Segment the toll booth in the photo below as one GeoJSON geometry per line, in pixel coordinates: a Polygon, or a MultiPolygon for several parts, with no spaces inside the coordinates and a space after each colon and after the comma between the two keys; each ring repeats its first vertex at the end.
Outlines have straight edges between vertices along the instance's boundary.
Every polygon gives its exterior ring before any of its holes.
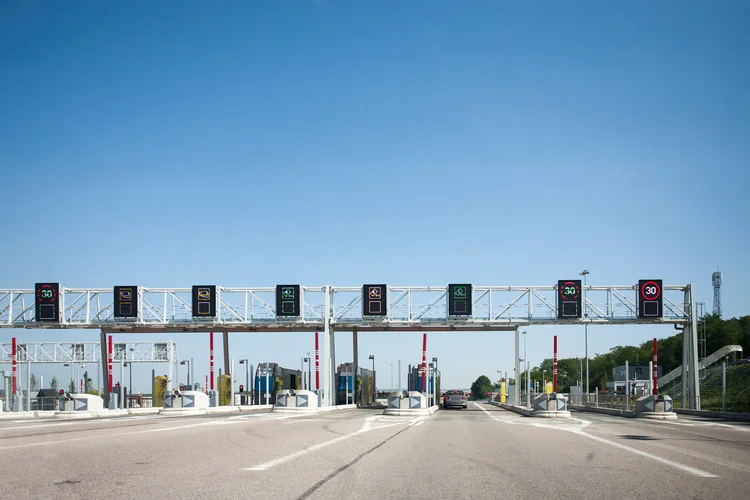
{"type": "Polygon", "coordinates": [[[58,409],[59,391],[50,388],[39,390],[36,397],[37,398],[36,405],[37,410],[49,411],[58,409]]]}
{"type": "Polygon", "coordinates": [[[232,397],[232,388],[231,386],[232,382],[231,375],[223,374],[217,377],[217,387],[219,394],[219,406],[231,406],[233,402],[231,401],[232,397]]]}
{"type": "Polygon", "coordinates": [[[155,376],[153,382],[153,401],[152,403],[153,407],[164,407],[164,396],[166,392],[167,388],[167,376],[155,376]]]}

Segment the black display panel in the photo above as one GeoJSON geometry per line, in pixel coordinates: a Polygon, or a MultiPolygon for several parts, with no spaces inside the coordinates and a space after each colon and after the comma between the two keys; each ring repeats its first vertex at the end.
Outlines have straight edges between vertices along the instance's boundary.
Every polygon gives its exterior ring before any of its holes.
{"type": "Polygon", "coordinates": [[[369,284],[371,285],[363,285],[362,295],[363,311],[363,316],[387,316],[387,285],[383,284],[375,285],[369,284]]]}
{"type": "Polygon", "coordinates": [[[36,297],[35,304],[35,318],[37,322],[60,322],[60,308],[59,283],[35,283],[35,293],[36,297]]]}
{"type": "Polygon", "coordinates": [[[300,302],[300,285],[276,285],[276,313],[277,317],[297,317],[301,315],[300,302]]]}
{"type": "Polygon", "coordinates": [[[138,314],[138,286],[114,286],[114,316],[117,318],[137,318],[138,314]]]}
{"type": "Polygon", "coordinates": [[[216,317],[216,285],[194,285],[192,288],[192,313],[193,317],[216,317]]]}
{"type": "Polygon", "coordinates": [[[652,279],[650,280],[639,280],[638,291],[638,316],[640,319],[659,318],[663,316],[663,292],[661,279],[652,279]]]}
{"type": "Polygon", "coordinates": [[[448,284],[448,316],[472,316],[472,284],[448,284]]]}
{"type": "Polygon", "coordinates": [[[581,280],[558,280],[557,307],[557,319],[573,319],[582,317],[582,297],[581,280]]]}

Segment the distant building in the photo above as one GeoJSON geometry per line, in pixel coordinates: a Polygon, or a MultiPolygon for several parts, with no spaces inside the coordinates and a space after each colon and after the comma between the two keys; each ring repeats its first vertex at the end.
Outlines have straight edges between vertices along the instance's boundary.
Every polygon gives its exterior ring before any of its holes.
{"type": "MultiPolygon", "coordinates": [[[[652,375],[649,371],[649,365],[631,365],[629,368],[629,380],[651,380],[652,375]]],[[[613,368],[613,380],[620,380],[624,381],[626,377],[625,374],[625,365],[621,365],[613,368]]],[[[659,379],[662,375],[662,368],[659,364],[657,367],[657,372],[659,379]]]]}

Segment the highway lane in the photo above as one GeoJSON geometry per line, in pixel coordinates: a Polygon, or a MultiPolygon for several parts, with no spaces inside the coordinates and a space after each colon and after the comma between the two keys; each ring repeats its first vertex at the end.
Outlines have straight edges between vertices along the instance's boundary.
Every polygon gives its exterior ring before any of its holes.
{"type": "Polygon", "coordinates": [[[527,418],[488,405],[471,403],[469,409],[440,411],[429,417],[390,417],[371,410],[338,411],[307,416],[271,413],[175,418],[157,416],[79,421],[0,421],[0,498],[180,497],[185,498],[379,498],[575,498],[600,500],[602,496],[678,498],[746,498],[750,483],[750,425],[682,418],[675,422],[657,422],[577,412],[572,419],[556,421],[527,418]]]}

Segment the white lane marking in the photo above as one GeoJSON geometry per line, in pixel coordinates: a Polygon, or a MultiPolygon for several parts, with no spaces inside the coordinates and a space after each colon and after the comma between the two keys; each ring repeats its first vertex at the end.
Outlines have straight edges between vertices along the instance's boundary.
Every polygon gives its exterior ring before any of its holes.
{"type": "MultiPolygon", "coordinates": [[[[276,466],[293,460],[301,456],[318,450],[331,445],[351,438],[360,434],[374,430],[384,429],[390,427],[401,425],[404,423],[400,422],[387,424],[375,427],[371,427],[371,422],[365,421],[362,429],[309,447],[279,458],[251,467],[245,468],[242,470],[251,471],[266,471],[276,466]]],[[[409,422],[408,426],[416,425],[427,417],[418,417],[409,422]]]]}
{"type": "Polygon", "coordinates": [[[521,418],[514,413],[506,417],[497,416],[490,412],[485,408],[476,403],[472,403],[484,412],[492,419],[498,422],[516,425],[524,425],[552,429],[571,430],[571,423],[579,428],[583,428],[589,426],[592,422],[572,417],[561,420],[552,420],[548,423],[542,422],[532,418],[521,418]]]}
{"type": "Polygon", "coordinates": [[[31,425],[21,426],[0,428],[0,432],[14,430],[32,429],[36,428],[53,427],[64,426],[79,425],[84,422],[58,422],[54,423],[31,425]]]}
{"type": "Polygon", "coordinates": [[[129,436],[148,433],[159,432],[163,432],[203,426],[217,425],[215,421],[210,421],[193,424],[164,428],[149,429],[145,430],[120,433],[111,433],[109,429],[98,429],[108,431],[108,433],[101,435],[67,439],[24,444],[0,447],[0,450],[8,450],[32,447],[52,445],[82,441],[123,436],[129,436]]]}
{"type": "MultiPolygon", "coordinates": [[[[580,429],[575,429],[567,428],[563,425],[538,424],[529,422],[527,425],[531,425],[537,427],[542,427],[569,432],[611,445],[671,466],[700,477],[718,477],[717,475],[673,461],[660,457],[656,455],[627,446],[623,444],[607,440],[603,438],[589,434],[580,429]]],[[[506,419],[496,418],[491,413],[481,406],[476,405],[481,409],[487,413],[494,420],[505,423],[516,423],[506,419]]],[[[576,420],[585,427],[592,423],[589,421],[571,418],[566,420],[576,420]]]]}
{"type": "Polygon", "coordinates": [[[709,478],[718,476],[709,472],[688,466],[675,461],[669,460],[647,452],[634,448],[596,436],[584,432],[579,430],[574,430],[573,433],[579,435],[637,454],[684,471],[699,477],[704,477],[709,478]]]}
{"type": "Polygon", "coordinates": [[[696,458],[721,466],[731,468],[745,472],[750,474],[750,466],[728,460],[718,457],[674,446],[672,446],[656,442],[648,443],[652,446],[667,450],[672,452],[690,456],[696,458]]]}
{"type": "Polygon", "coordinates": [[[665,420],[661,421],[648,422],[657,425],[665,424],[679,426],[694,427],[692,426],[711,427],[719,427],[730,428],[737,431],[746,432],[750,432],[750,427],[745,427],[729,424],[716,422],[694,421],[674,421],[665,420]]]}

